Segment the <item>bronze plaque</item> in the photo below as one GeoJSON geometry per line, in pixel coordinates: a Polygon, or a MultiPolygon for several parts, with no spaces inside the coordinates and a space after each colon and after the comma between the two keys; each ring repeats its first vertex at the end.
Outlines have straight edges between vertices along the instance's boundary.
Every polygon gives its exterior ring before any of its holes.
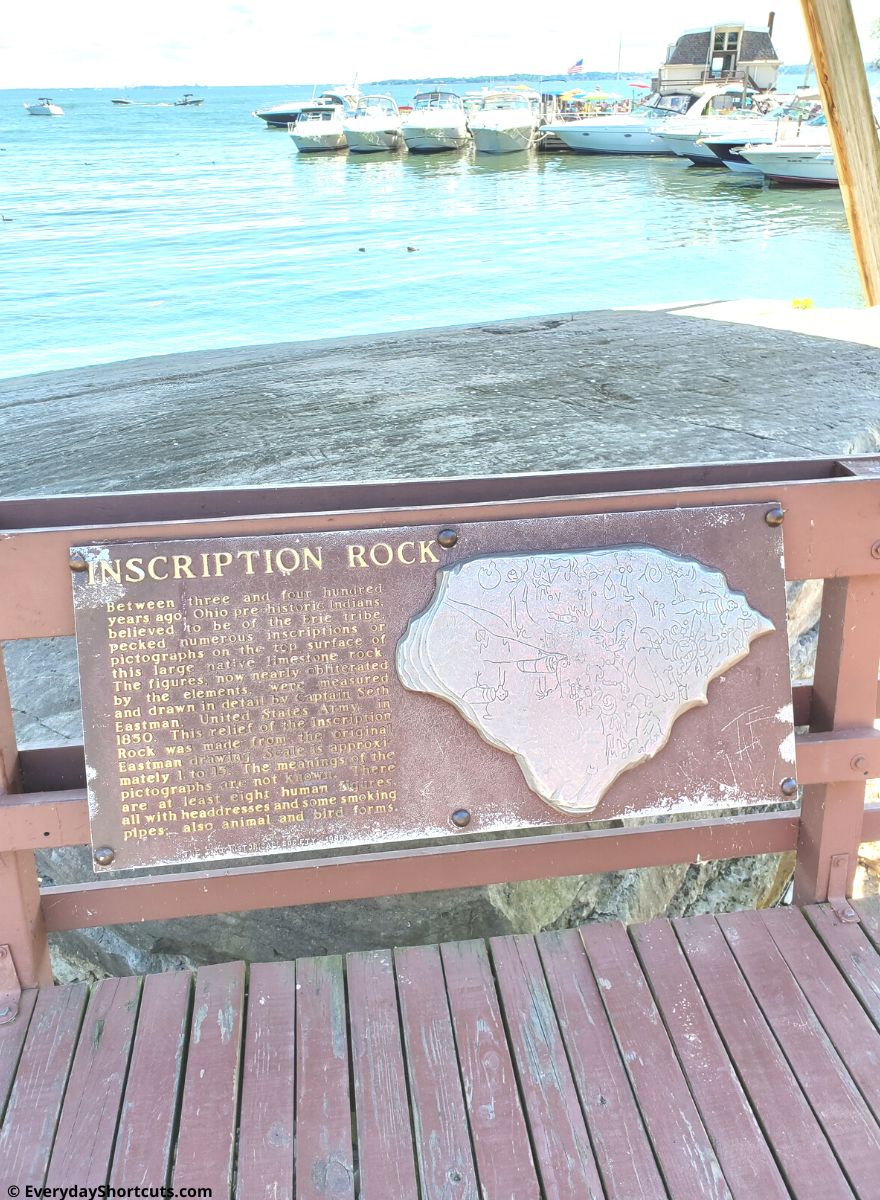
{"type": "Polygon", "coordinates": [[[76,547],[71,551],[92,837],[99,868],[122,869],[329,847],[346,847],[632,816],[772,803],[781,800],[780,782],[793,774],[793,735],[780,530],[764,521],[765,505],[461,523],[450,531],[419,527],[76,547]]]}

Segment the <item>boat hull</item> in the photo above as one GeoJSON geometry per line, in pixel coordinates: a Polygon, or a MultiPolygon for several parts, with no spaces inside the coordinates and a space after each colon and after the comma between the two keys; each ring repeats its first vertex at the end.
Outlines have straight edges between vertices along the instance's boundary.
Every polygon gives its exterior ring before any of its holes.
{"type": "Polygon", "coordinates": [[[504,128],[478,125],[472,121],[470,129],[476,152],[483,154],[507,154],[527,151],[535,143],[535,126],[531,124],[504,128]]]}
{"type": "Polygon", "coordinates": [[[353,128],[349,126],[344,129],[345,140],[350,151],[354,153],[371,153],[392,152],[401,149],[403,145],[403,138],[399,129],[375,129],[353,128]]]}
{"type": "Polygon", "coordinates": [[[311,134],[299,132],[294,128],[291,137],[299,153],[309,153],[332,152],[345,149],[347,144],[345,136],[341,129],[333,132],[311,134]]]}
{"type": "Polygon", "coordinates": [[[743,157],[759,170],[768,179],[774,182],[793,185],[835,187],[840,185],[833,154],[828,149],[780,151],[774,148],[762,152],[759,148],[753,151],[747,148],[743,151],[743,157]]]}
{"type": "Polygon", "coordinates": [[[598,121],[594,123],[588,121],[564,123],[545,127],[547,132],[556,136],[572,151],[587,154],[645,155],[674,157],[675,153],[670,145],[650,130],[636,123],[628,127],[619,125],[611,127],[604,126],[598,121]]]}
{"type": "Polygon", "coordinates": [[[464,148],[470,140],[470,135],[463,124],[451,124],[446,126],[425,126],[411,125],[402,127],[402,135],[408,151],[414,153],[431,153],[460,150],[464,148]]]}
{"type": "Polygon", "coordinates": [[[26,105],[24,106],[30,115],[39,116],[64,116],[63,109],[59,106],[53,104],[49,105],[36,104],[26,105]]]}

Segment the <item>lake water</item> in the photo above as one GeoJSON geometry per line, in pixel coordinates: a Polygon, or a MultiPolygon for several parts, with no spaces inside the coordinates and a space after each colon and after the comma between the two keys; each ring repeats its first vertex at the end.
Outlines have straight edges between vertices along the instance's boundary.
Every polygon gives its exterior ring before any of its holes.
{"type": "MultiPolygon", "coordinates": [[[[30,117],[21,106],[37,94],[0,90],[0,290],[0,376],[6,377],[144,355],[455,324],[584,309],[736,298],[810,298],[818,305],[858,305],[860,290],[839,192],[756,187],[724,171],[701,171],[678,159],[609,158],[553,153],[519,156],[298,155],[285,131],[268,129],[250,114],[255,108],[312,94],[310,88],[198,88],[205,104],[195,109],[169,106],[181,92],[133,88],[124,94],[145,103],[122,108],[109,103],[117,91],[83,90],[52,93],[66,115],[56,119],[30,117]]],[[[391,89],[402,103],[412,98],[412,86],[391,89]]]]}

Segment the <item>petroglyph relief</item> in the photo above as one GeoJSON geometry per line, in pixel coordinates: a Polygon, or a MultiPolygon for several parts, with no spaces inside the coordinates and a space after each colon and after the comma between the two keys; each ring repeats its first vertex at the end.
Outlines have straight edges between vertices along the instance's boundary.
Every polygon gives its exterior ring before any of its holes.
{"type": "Polygon", "coordinates": [[[396,651],[397,673],[406,688],[431,694],[451,703],[489,743],[514,755],[530,787],[553,807],[568,813],[590,814],[609,787],[623,773],[659,753],[677,720],[687,709],[707,703],[708,683],[747,655],[751,641],[773,630],[773,623],[750,607],[743,595],[730,589],[724,575],[699,563],[647,547],[623,546],[608,549],[476,558],[439,571],[434,599],[425,611],[412,620],[396,651]]]}

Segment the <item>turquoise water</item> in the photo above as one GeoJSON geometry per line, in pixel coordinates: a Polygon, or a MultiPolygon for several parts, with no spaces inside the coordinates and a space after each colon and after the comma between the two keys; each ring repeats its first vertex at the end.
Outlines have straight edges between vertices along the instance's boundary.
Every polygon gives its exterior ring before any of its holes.
{"type": "MultiPolygon", "coordinates": [[[[155,354],[289,340],[353,335],[596,308],[718,299],[810,297],[818,305],[858,305],[859,287],[839,192],[765,188],[673,159],[616,159],[558,154],[475,159],[472,152],[437,156],[298,155],[285,131],[269,130],[250,114],[257,107],[312,94],[308,88],[196,88],[205,101],[201,109],[158,106],[181,94],[163,89],[131,89],[124,94],[151,105],[112,106],[113,91],[83,90],[51,93],[67,114],[57,119],[29,117],[21,106],[37,94],[0,90],[0,251],[0,377],[155,354]]],[[[398,99],[410,100],[413,88],[397,87],[398,99]]]]}

